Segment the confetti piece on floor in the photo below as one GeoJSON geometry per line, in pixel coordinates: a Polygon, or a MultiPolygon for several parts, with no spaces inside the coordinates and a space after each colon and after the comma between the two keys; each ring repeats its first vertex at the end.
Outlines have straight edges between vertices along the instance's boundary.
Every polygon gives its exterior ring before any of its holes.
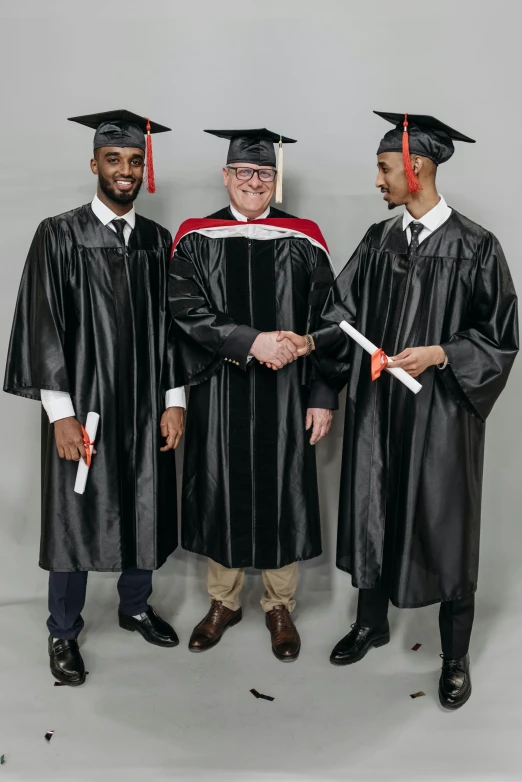
{"type": "Polygon", "coordinates": [[[412,648],[413,651],[417,651],[421,648],[422,644],[420,643],[416,643],[412,648]]]}
{"type": "Polygon", "coordinates": [[[274,701],[274,697],[266,695],[260,693],[255,689],[251,689],[250,691],[257,699],[261,698],[270,701],[274,701]]]}
{"type": "Polygon", "coordinates": [[[420,691],[415,693],[410,695],[410,696],[412,699],[417,698],[423,696],[425,696],[425,693],[422,691],[420,691]]]}
{"type": "Polygon", "coordinates": [[[54,734],[54,730],[49,730],[51,731],[47,731],[45,735],[45,739],[49,742],[54,734]]]}

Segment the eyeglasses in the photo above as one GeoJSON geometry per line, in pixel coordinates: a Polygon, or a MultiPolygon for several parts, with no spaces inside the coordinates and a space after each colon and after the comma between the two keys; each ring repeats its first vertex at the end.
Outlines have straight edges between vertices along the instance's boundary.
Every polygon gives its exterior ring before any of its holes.
{"type": "Polygon", "coordinates": [[[256,169],[241,167],[226,166],[229,171],[234,171],[237,178],[242,181],[247,181],[253,178],[256,173],[260,181],[265,182],[272,182],[276,179],[277,171],[274,169],[256,169]]]}

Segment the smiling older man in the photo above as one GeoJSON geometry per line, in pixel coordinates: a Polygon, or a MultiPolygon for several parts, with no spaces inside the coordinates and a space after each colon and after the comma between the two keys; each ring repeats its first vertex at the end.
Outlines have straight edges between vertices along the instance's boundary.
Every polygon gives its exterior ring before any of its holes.
{"type": "Polygon", "coordinates": [[[317,375],[311,363],[292,363],[298,352],[289,340],[278,341],[279,329],[310,330],[316,322],[333,279],[325,243],[315,222],[297,219],[269,206],[278,185],[274,144],[293,141],[265,130],[207,131],[231,141],[223,178],[231,204],[205,220],[190,220],[182,225],[175,240],[169,295],[185,383],[191,386],[186,438],[182,514],[182,542],[185,549],[208,556],[208,586],[211,608],[193,632],[188,648],[197,653],[216,645],[226,629],[241,620],[240,592],[247,565],[262,569],[265,592],[261,602],[271,634],[273,653],[283,662],[297,659],[301,643],[291,617],[297,581],[297,562],[320,555],[321,540],[314,446],[328,431],[338,395],[317,375]],[[281,371],[275,372],[266,366],[267,362],[281,371]]]}

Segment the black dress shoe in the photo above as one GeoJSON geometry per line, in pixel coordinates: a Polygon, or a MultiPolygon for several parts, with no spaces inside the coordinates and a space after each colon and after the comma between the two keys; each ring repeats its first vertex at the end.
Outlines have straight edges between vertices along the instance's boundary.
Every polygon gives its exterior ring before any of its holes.
{"type": "Polygon", "coordinates": [[[52,675],[59,681],[66,685],[73,686],[79,686],[85,683],[86,674],[83,660],[79,651],[77,640],[55,639],[50,635],[48,645],[50,660],[50,667],[52,675]]]}
{"type": "Polygon", "coordinates": [[[119,613],[119,623],[120,627],[132,632],[137,631],[143,636],[146,641],[154,645],[165,647],[175,647],[180,643],[177,635],[173,628],[156,614],[153,608],[148,607],[147,612],[141,614],[139,619],[119,613]]]}
{"type": "Polygon", "coordinates": [[[329,660],[332,664],[341,666],[351,664],[362,660],[370,649],[380,647],[389,643],[390,639],[390,632],[388,620],[380,628],[369,628],[363,627],[356,623],[352,626],[352,630],[334,647],[329,660]]]}
{"type": "Polygon", "coordinates": [[[468,653],[465,657],[458,659],[454,659],[446,658],[441,655],[443,662],[441,676],[439,682],[439,699],[442,706],[447,709],[456,710],[465,704],[468,700],[471,694],[470,662],[468,653]]]}

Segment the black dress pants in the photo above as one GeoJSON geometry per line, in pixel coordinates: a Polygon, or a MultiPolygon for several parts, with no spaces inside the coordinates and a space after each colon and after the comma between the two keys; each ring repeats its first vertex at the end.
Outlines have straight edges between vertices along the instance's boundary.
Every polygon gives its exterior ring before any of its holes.
{"type": "MultiPolygon", "coordinates": [[[[442,602],[440,606],[439,623],[443,657],[454,659],[464,657],[468,652],[474,617],[474,594],[470,597],[463,600],[442,602]]],[[[385,622],[388,614],[389,600],[387,591],[380,588],[359,590],[357,617],[357,623],[364,627],[378,627],[385,622]]]]}
{"type": "MultiPolygon", "coordinates": [[[[55,638],[71,640],[76,638],[85,625],[81,615],[85,602],[88,572],[49,572],[49,610],[50,614],[47,624],[50,635],[55,638]]],[[[125,615],[134,616],[147,611],[149,598],[152,592],[152,571],[133,568],[123,571],[117,583],[120,600],[119,610],[125,615]]]]}

